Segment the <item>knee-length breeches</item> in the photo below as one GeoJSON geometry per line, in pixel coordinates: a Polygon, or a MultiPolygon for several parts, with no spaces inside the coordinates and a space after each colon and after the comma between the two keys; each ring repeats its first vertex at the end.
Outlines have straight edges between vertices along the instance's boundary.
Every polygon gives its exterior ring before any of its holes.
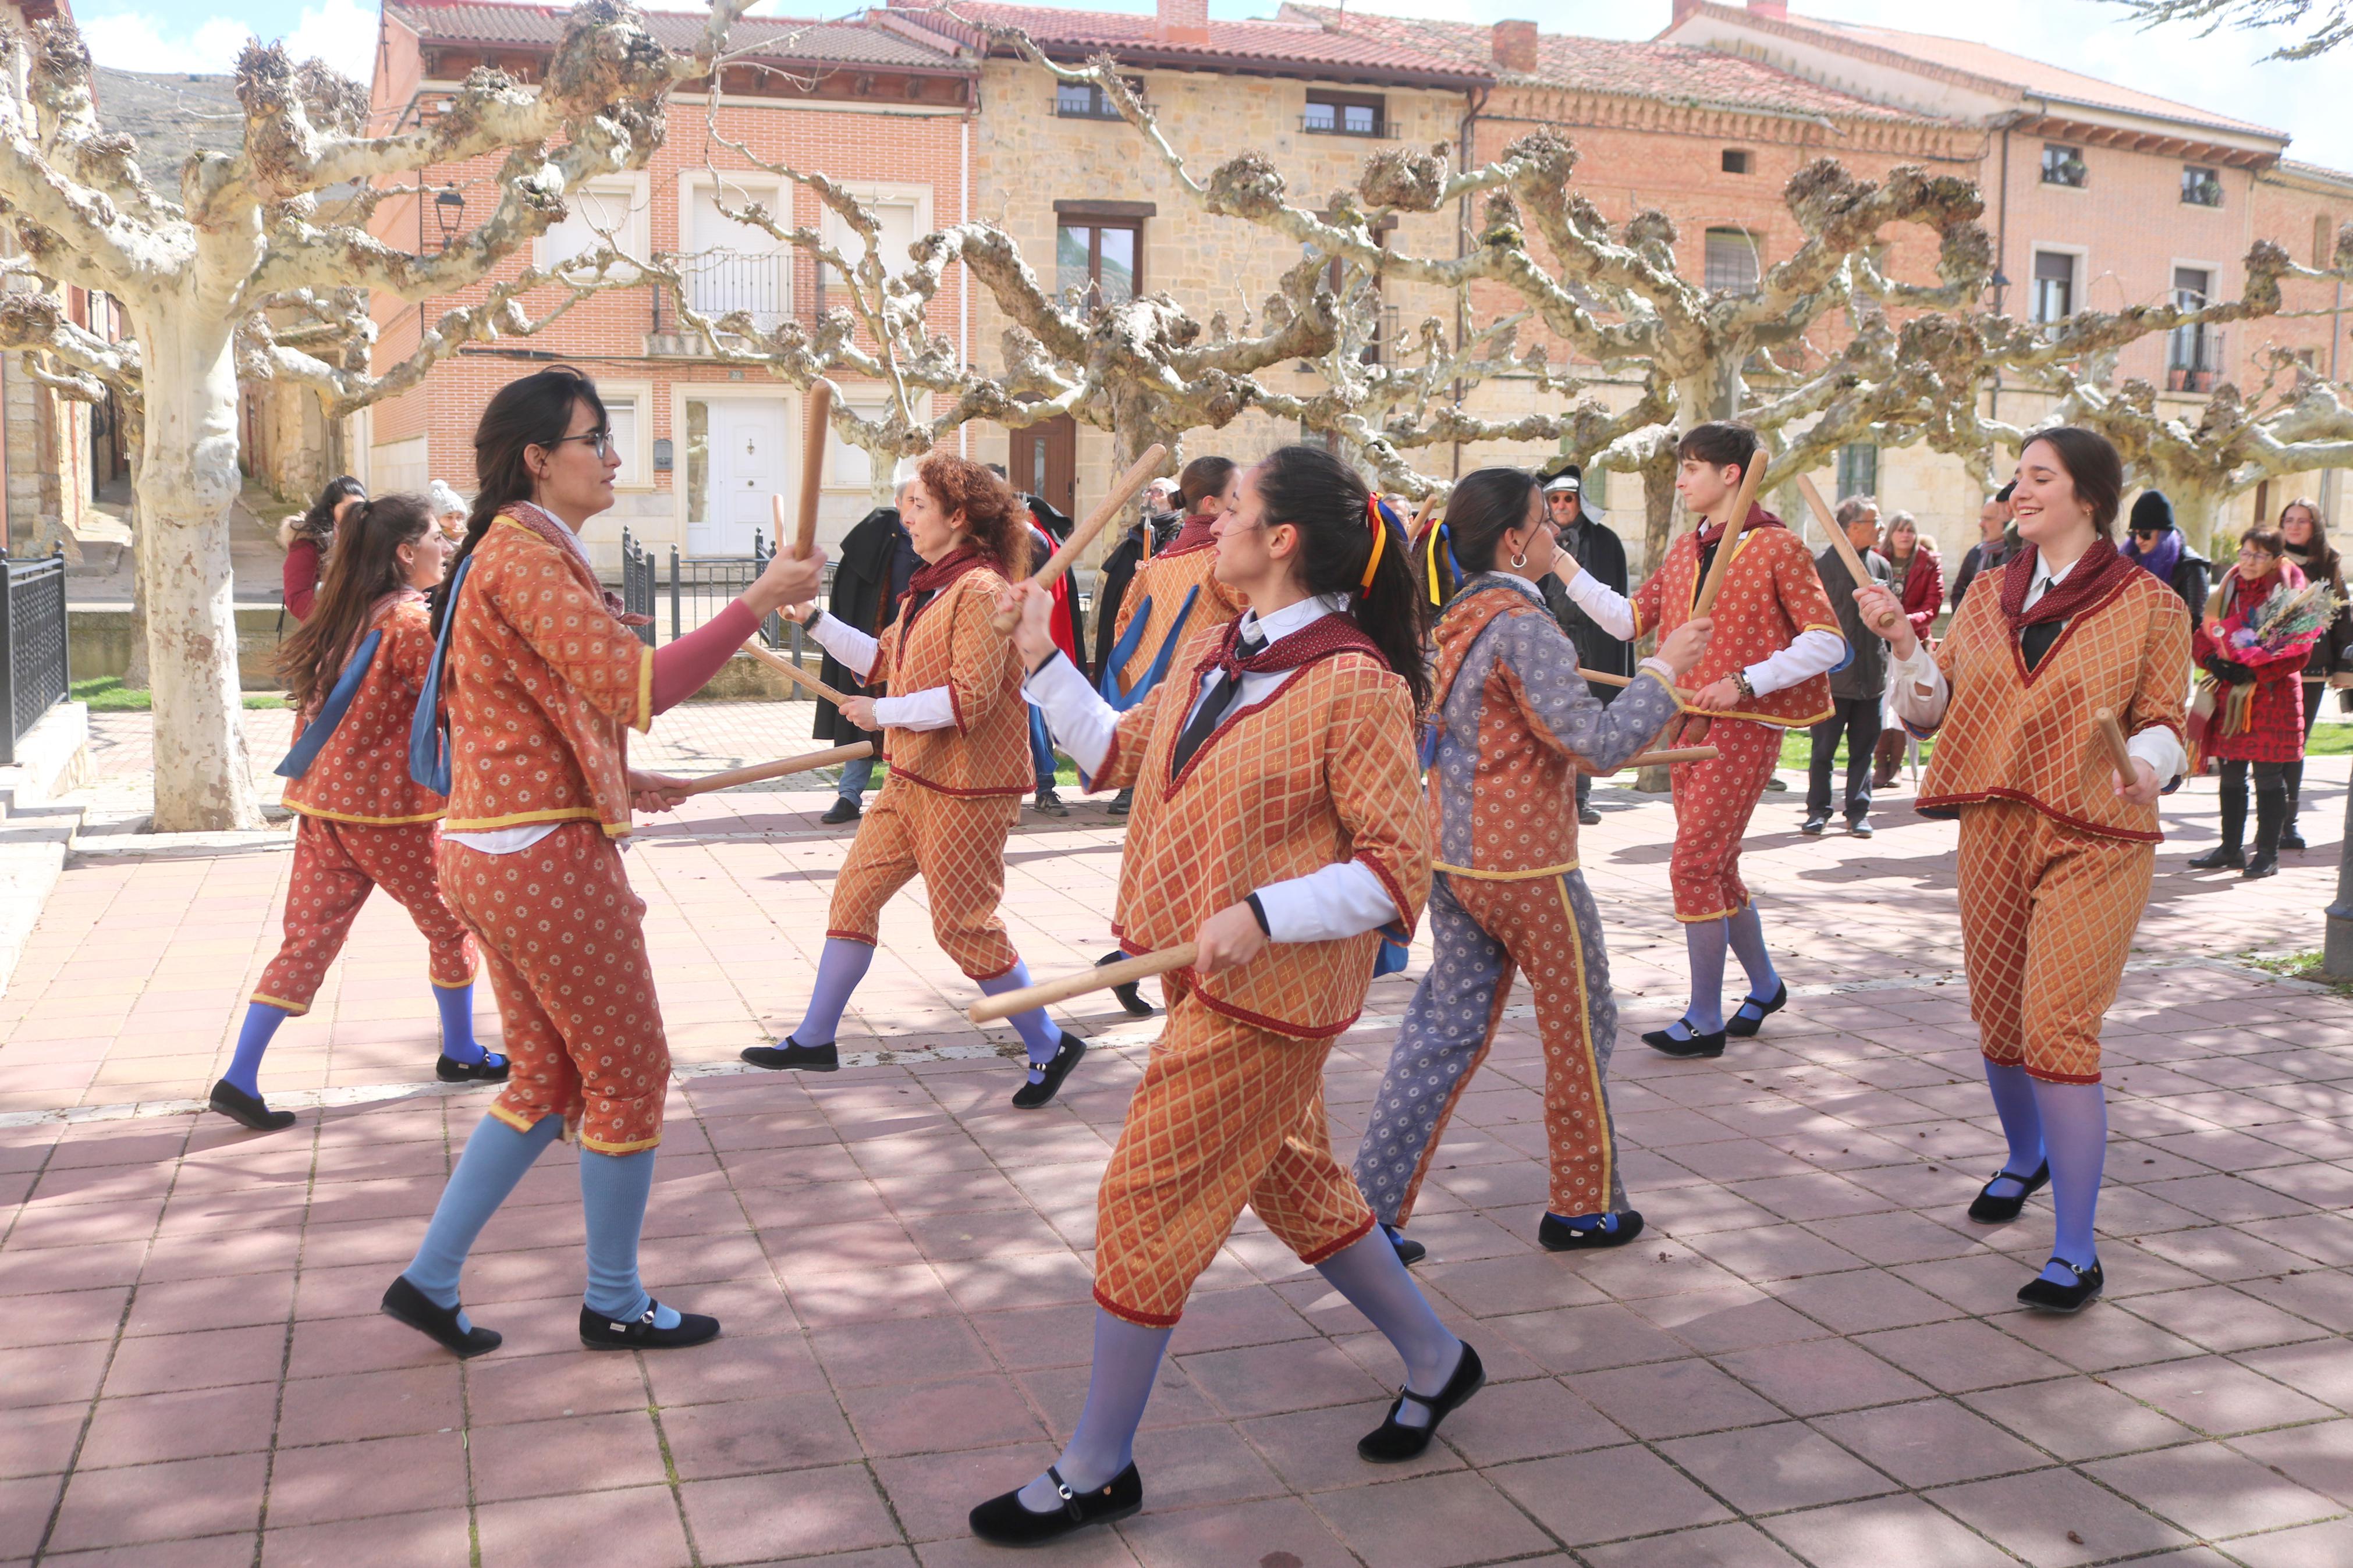
{"type": "Polygon", "coordinates": [[[2152,890],[2155,844],[2095,836],[2058,823],[2027,804],[1996,801],[1962,807],[1957,867],[1960,919],[1972,1013],[1985,1058],[2051,1082],[2097,1083],[2101,1076],[2099,1033],[2105,1013],[2117,994],[2132,937],[2152,890]]]}
{"type": "Polygon", "coordinates": [[[1718,719],[1712,721],[1704,741],[1719,749],[1716,759],[1672,764],[1671,774],[1676,829],[1670,864],[1670,876],[1676,920],[1689,922],[1722,918],[1743,910],[1750,900],[1737,871],[1741,842],[1752,813],[1778,761],[1782,732],[1778,728],[1746,721],[1718,719]]]}
{"type": "Polygon", "coordinates": [[[975,980],[993,979],[1010,971],[1019,960],[997,911],[1004,889],[1004,845],[1021,806],[1018,796],[958,797],[924,788],[892,774],[866,814],[835,883],[827,936],[876,945],[881,907],[918,873],[924,880],[936,942],[964,974],[975,980]]]}
{"type": "Polygon", "coordinates": [[[448,990],[471,984],[478,965],[474,939],[440,895],[436,872],[437,825],[431,822],[380,826],[341,822],[303,815],[297,825],[281,948],[267,968],[251,999],[298,1015],[306,1013],[369,893],[379,887],[404,907],[428,944],[428,975],[433,984],[448,990]]]}
{"type": "Polygon", "coordinates": [[[440,847],[441,883],[448,901],[478,936],[503,1021],[503,1048],[512,1063],[509,1079],[490,1112],[522,1131],[556,1114],[585,1148],[624,1154],[659,1143],[670,1060],[641,925],[644,905],[628,886],[620,849],[594,821],[566,821],[530,848],[494,856],[445,839],[440,847]]]}
{"type": "Polygon", "coordinates": [[[1377,1217],[1393,1226],[1406,1225],[1442,1133],[1460,1097],[1491,1048],[1516,970],[1530,978],[1544,1056],[1546,1123],[1551,1166],[1548,1204],[1551,1212],[1570,1217],[1626,1208],[1605,1081],[1617,1021],[1598,910],[1579,871],[1519,879],[1487,879],[1445,871],[1435,879],[1429,908],[1434,958],[1409,1005],[1356,1157],[1354,1175],[1377,1217]]]}
{"type": "Polygon", "coordinates": [[[1323,1087],[1329,1042],[1278,1035],[1221,1016],[1187,992],[1171,990],[1165,1035],[1156,1042],[1099,1189],[1094,1297],[1102,1308],[1128,1321],[1155,1328],[1176,1324],[1196,1279],[1211,1263],[1246,1204],[1305,1263],[1318,1263],[1366,1235],[1375,1221],[1355,1183],[1332,1153],[1323,1087]]]}

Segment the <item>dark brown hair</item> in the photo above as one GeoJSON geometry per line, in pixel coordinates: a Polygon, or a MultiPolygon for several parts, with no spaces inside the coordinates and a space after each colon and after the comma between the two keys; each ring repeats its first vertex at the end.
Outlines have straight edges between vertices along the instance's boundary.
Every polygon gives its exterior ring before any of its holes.
{"type": "Polygon", "coordinates": [[[1029,516],[1005,479],[984,465],[936,448],[921,459],[917,477],[947,516],[961,512],[973,547],[1003,576],[1015,577],[1013,563],[1029,550],[1029,516]]]}
{"type": "Polygon", "coordinates": [[[1356,471],[1320,445],[1296,444],[1279,448],[1251,469],[1268,531],[1287,524],[1298,530],[1303,542],[1299,563],[1303,584],[1312,595],[1348,595],[1350,616],[1379,649],[1386,663],[1408,683],[1417,714],[1428,707],[1432,687],[1424,650],[1431,607],[1415,586],[1410,548],[1401,527],[1385,519],[1387,535],[1369,588],[1362,585],[1376,541],[1367,512],[1372,492],[1356,471]]]}
{"type": "Polygon", "coordinates": [[[329,480],[310,507],[293,524],[290,531],[297,538],[309,538],[324,549],[331,544],[336,525],[335,511],[341,502],[349,497],[365,500],[365,488],[354,477],[344,475],[329,480]]]}
{"type": "Polygon", "coordinates": [[[1531,497],[1539,490],[1539,480],[1529,472],[1506,466],[1477,469],[1457,481],[1449,494],[1443,527],[1455,561],[1466,574],[1496,570],[1500,548],[1505,533],[1528,523],[1531,497]]]}
{"type": "Polygon", "coordinates": [[[1238,466],[1232,459],[1220,456],[1205,456],[1193,459],[1185,466],[1178,478],[1178,489],[1184,509],[1188,515],[1198,511],[1203,501],[1222,495],[1238,466]]]}
{"type": "Polygon", "coordinates": [[[2021,448],[2041,443],[2051,447],[2069,477],[2076,498],[2091,508],[2094,527],[2102,538],[2113,539],[2124,486],[2123,468],[2120,457],[2113,444],[2098,433],[2078,426],[2063,426],[2034,432],[2021,448]]]}
{"type": "Polygon", "coordinates": [[[2290,510],[2302,507],[2312,521],[2311,540],[2305,549],[2308,562],[2307,575],[2316,580],[2325,580],[2341,588],[2341,564],[2337,552],[2328,541],[2326,521],[2316,504],[2307,497],[2297,497],[2285,503],[2280,513],[2280,526],[2284,542],[2285,521],[2290,510]]]}
{"type": "Polygon", "coordinates": [[[2275,558],[2283,557],[2286,547],[2283,531],[2275,526],[2263,523],[2255,523],[2243,531],[2239,539],[2242,548],[2251,545],[2275,558]]]}
{"type": "Polygon", "coordinates": [[[507,384],[492,395],[478,423],[474,439],[477,487],[462,543],[449,563],[442,589],[435,595],[434,622],[437,633],[446,616],[449,586],[456,582],[458,571],[503,509],[532,498],[535,486],[524,455],[532,445],[552,448],[566,433],[576,407],[584,402],[595,411],[598,428],[604,428],[607,416],[591,379],[570,366],[553,366],[507,384]]]}
{"type": "Polygon", "coordinates": [[[1757,452],[1759,442],[1755,427],[1736,421],[1714,421],[1694,426],[1679,439],[1676,453],[1678,460],[1694,458],[1715,467],[1740,466],[1745,479],[1746,468],[1757,452]]]}
{"type": "Polygon", "coordinates": [[[349,514],[340,530],[337,547],[329,554],[311,613],[277,650],[275,665],[293,709],[301,712],[340,676],[340,666],[364,634],[368,612],[380,597],[403,586],[407,577],[397,553],[400,546],[421,540],[435,525],[428,502],[414,494],[396,493],[363,502],[349,514]]]}

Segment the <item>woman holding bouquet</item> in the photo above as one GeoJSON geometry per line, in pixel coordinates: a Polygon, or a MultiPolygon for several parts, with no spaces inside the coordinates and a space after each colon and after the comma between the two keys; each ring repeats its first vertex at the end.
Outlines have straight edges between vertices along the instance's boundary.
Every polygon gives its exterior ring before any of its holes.
{"type": "Polygon", "coordinates": [[[2321,632],[2334,615],[2325,589],[2309,595],[2304,574],[2284,559],[2286,545],[2279,529],[2261,524],[2243,533],[2237,560],[2210,598],[2194,637],[2194,658],[2200,673],[2190,738],[2201,754],[2221,759],[2221,843],[2188,863],[2196,869],[2240,868],[2245,880],[2275,875],[2282,832],[2287,819],[2286,766],[2301,759],[2304,739],[2303,671],[2321,632]],[[2242,850],[2250,766],[2253,771],[2257,824],[2253,858],[2242,850]]]}

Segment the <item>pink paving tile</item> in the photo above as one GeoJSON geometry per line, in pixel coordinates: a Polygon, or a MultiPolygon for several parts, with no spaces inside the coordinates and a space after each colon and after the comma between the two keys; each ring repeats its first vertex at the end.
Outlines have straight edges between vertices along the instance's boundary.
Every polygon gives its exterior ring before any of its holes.
{"type": "Polygon", "coordinates": [[[144,1249],[141,1242],[112,1242],[83,1247],[56,1247],[21,1251],[0,1251],[0,1298],[129,1285],[137,1278],[144,1249]]]}
{"type": "Polygon", "coordinates": [[[692,1356],[655,1356],[644,1363],[657,1404],[666,1408],[826,1389],[825,1377],[802,1336],[738,1335],[729,1319],[730,1328],[720,1340],[697,1349],[692,1356]]]}
{"type": "Polygon", "coordinates": [[[258,1542],[255,1533],[248,1531],[196,1539],[103,1548],[89,1552],[47,1554],[41,1561],[66,1568],[250,1568],[258,1542]]]}
{"type": "Polygon", "coordinates": [[[142,1281],[123,1329],[127,1335],[142,1335],[284,1323],[290,1314],[293,1298],[293,1277],[267,1275],[151,1282],[142,1281]]]}
{"type": "Polygon", "coordinates": [[[468,1514],[462,1507],[270,1529],[262,1537],[261,1568],[348,1568],[356,1562],[453,1563],[467,1561],[470,1549],[468,1514]]]}
{"type": "Polygon", "coordinates": [[[2285,1428],[2236,1438],[2232,1446],[2243,1455],[2267,1466],[2300,1484],[2345,1504],[2353,1499],[2353,1422],[2338,1421],[2285,1428]]]}
{"type": "Polygon", "coordinates": [[[88,1400],[97,1392],[111,1347],[105,1340],[47,1347],[0,1352],[0,1409],[47,1405],[88,1400]]]}
{"type": "Polygon", "coordinates": [[[678,1407],[663,1412],[662,1429],[677,1475],[685,1479],[702,1479],[852,1462],[862,1457],[860,1443],[832,1396],[818,1392],[678,1407]]]}
{"type": "Polygon", "coordinates": [[[1240,1418],[1366,1400],[1392,1394],[1358,1367],[1342,1350],[1327,1342],[1303,1341],[1204,1353],[1182,1359],[1185,1373],[1223,1412],[1240,1418]]]}
{"type": "Polygon", "coordinates": [[[277,1388],[265,1383],[222,1388],[102,1400],[98,1405],[78,1463],[81,1470],[252,1452],[269,1448],[277,1411],[277,1388]]]}
{"type": "Polygon", "coordinates": [[[681,1495],[701,1558],[709,1563],[743,1563],[879,1547],[898,1542],[902,1538],[871,1479],[861,1466],[843,1466],[837,1468],[797,1471],[790,1474],[690,1483],[681,1488],[681,1495]]]}
{"type": "Polygon", "coordinates": [[[1650,1568],[1670,1559],[1680,1568],[1794,1568],[1795,1560],[1752,1525],[1734,1523],[1677,1532],[1670,1536],[1641,1539],[1614,1545],[1584,1549],[1578,1555],[1594,1568],[1650,1568]]]}
{"type": "Polygon", "coordinates": [[[1813,1426],[1906,1486],[1926,1487],[2037,1468],[2047,1462],[2034,1449],[2002,1433],[1982,1418],[1949,1402],[1926,1401],[1815,1419],[1813,1426]]]}
{"type": "MultiPolygon", "coordinates": [[[[469,1419],[477,1426],[644,1409],[649,1404],[643,1374],[635,1356],[583,1355],[569,1349],[533,1355],[498,1355],[476,1360],[466,1369],[469,1419]]],[[[434,1352],[433,1361],[447,1355],[411,1331],[404,1331],[434,1352]]]]}
{"type": "Polygon", "coordinates": [[[1683,1358],[1688,1347],[1627,1307],[1610,1303],[1518,1315],[1493,1321],[1504,1337],[1549,1372],[1570,1373],[1683,1358]]]}
{"type": "Polygon", "coordinates": [[[1926,1396],[1933,1392],[1928,1386],[1857,1345],[1842,1340],[1814,1340],[1797,1344],[1749,1351],[1719,1358],[1722,1367],[1791,1415],[1809,1416],[1926,1396]]]}
{"type": "Polygon", "coordinates": [[[1119,1527],[1128,1547],[1146,1568],[1191,1568],[1208,1563],[1277,1563],[1288,1568],[1355,1568],[1359,1561],[1304,1504],[1290,1498],[1166,1513],[1152,1508],[1119,1527]]]}
{"type": "Polygon", "coordinates": [[[273,1531],[283,1526],[319,1524],[435,1509],[465,1499],[468,1485],[466,1439],[456,1432],[362,1441],[358,1443],[280,1449],[271,1473],[268,1522],[273,1531]]]}
{"type": "Polygon", "coordinates": [[[278,1441],[290,1446],[432,1432],[461,1426],[461,1373],[456,1359],[446,1357],[438,1364],[298,1380],[285,1384],[278,1441]]]}
{"type": "Polygon", "coordinates": [[[2232,1360],[2210,1356],[2110,1373],[2111,1384],[2203,1434],[2223,1436],[2337,1414],[2327,1405],[2232,1360]]]}
{"type": "Polygon", "coordinates": [[[912,1319],[883,1331],[869,1326],[849,1326],[815,1331],[808,1342],[836,1387],[860,1387],[995,1370],[993,1357],[964,1318],[912,1319]]]}
{"type": "Polygon", "coordinates": [[[1917,1564],[1926,1568],[2011,1568],[2015,1560],[1922,1500],[1906,1496],[1850,1503],[1765,1520],[1762,1527],[1817,1568],[1882,1568],[1894,1563],[1917,1564]]]}
{"type": "Polygon", "coordinates": [[[259,1521],[267,1463],[266,1455],[250,1454],[224,1458],[208,1458],[117,1469],[79,1471],[70,1479],[49,1545],[53,1551],[65,1552],[255,1529],[259,1521]]]}
{"type": "Polygon", "coordinates": [[[2229,1549],[2251,1568],[2333,1568],[2353,1558],[2353,1521],[2339,1520],[2232,1542],[2229,1549]]]}
{"type": "Polygon", "coordinates": [[[1039,1438],[1045,1435],[1009,1379],[991,1374],[844,1392],[840,1402],[869,1455],[876,1457],[922,1452],[942,1452],[1039,1438]]]}
{"type": "Polygon", "coordinates": [[[1333,1531],[1371,1568],[1439,1568],[1527,1553],[1550,1544],[1487,1481],[1473,1474],[1461,1472],[1420,1477],[1317,1495],[1311,1504],[1333,1531]]]}
{"type": "Polygon", "coordinates": [[[1754,1287],[1738,1284],[1630,1301],[1626,1304],[1646,1321],[1664,1330],[1693,1350],[1710,1354],[1769,1346],[1786,1346],[1797,1342],[1821,1337],[1826,1330],[1754,1287]]]}
{"type": "Polygon", "coordinates": [[[1661,1452],[1743,1513],[1758,1514],[1815,1506],[1890,1491],[1894,1483],[1818,1434],[1797,1423],[1677,1439],[1660,1445],[1661,1452]]]}
{"type": "Polygon", "coordinates": [[[476,1436],[470,1446],[475,1498],[485,1503],[586,1490],[599,1491],[662,1483],[667,1478],[659,1434],[649,1413],[638,1411],[579,1415],[501,1426],[476,1436]]]}
{"type": "Polygon", "coordinates": [[[2062,1568],[2190,1544],[2187,1537],[2070,1469],[2043,1470],[1947,1489],[1930,1494],[1934,1501],[2037,1568],[2062,1568]]]}
{"type": "Polygon", "coordinates": [[[1884,1331],[1859,1337],[1856,1342],[1942,1392],[1954,1393],[2050,1376],[2066,1370],[2063,1364],[1985,1323],[1963,1320],[1884,1331]]]}
{"type": "Polygon", "coordinates": [[[1504,1467],[1493,1472],[1493,1482],[1556,1538],[1578,1546],[1628,1537],[1715,1523],[1728,1518],[1727,1510],[1645,1447],[1624,1447],[1504,1467]]]}
{"type": "Polygon", "coordinates": [[[2330,1517],[2339,1511],[2338,1504],[2219,1444],[2204,1443],[2105,1460],[2082,1467],[2086,1473],[2163,1519],[2201,1538],[2217,1539],[2253,1531],[2279,1529],[2330,1517]]]}
{"type": "Polygon", "coordinates": [[[2063,1460],[2071,1462],[2194,1441],[2195,1432],[2106,1384],[2088,1378],[2073,1377],[1982,1391],[1961,1396],[1963,1404],[2063,1460]]]}
{"type": "Polygon", "coordinates": [[[1565,1379],[1569,1388],[1602,1414],[1641,1438],[1652,1440],[1773,1422],[1783,1413],[1711,1363],[1695,1358],[1575,1374],[1565,1379]]]}
{"type": "MultiPolygon", "coordinates": [[[[1433,1442],[1419,1458],[1375,1469],[1355,1452],[1356,1439],[1380,1425],[1388,1408],[1388,1401],[1315,1409],[1242,1422],[1236,1428],[1295,1490],[1308,1493],[1463,1468],[1463,1460],[1453,1446],[1459,1425],[1501,1389],[1493,1384],[1446,1422],[1444,1441],[1433,1442]]],[[[1587,1421],[1614,1432],[1587,1411],[1587,1421]]]]}
{"type": "Polygon", "coordinates": [[[46,1476],[0,1481],[0,1551],[8,1560],[29,1559],[41,1542],[60,1491],[60,1479],[46,1476]]]}
{"type": "Polygon", "coordinates": [[[627,1563],[633,1568],[685,1568],[691,1559],[673,1491],[668,1486],[653,1486],[481,1505],[476,1514],[482,1568],[533,1568],[550,1563],[583,1562],[627,1563]]]}
{"type": "Polygon", "coordinates": [[[1909,1326],[1948,1319],[1955,1315],[1952,1306],[1895,1274],[1876,1268],[1810,1277],[1775,1285],[1771,1293],[1777,1300],[1835,1332],[1851,1333],[1909,1326]]]}
{"type": "Polygon", "coordinates": [[[15,1297],[0,1315],[0,1350],[36,1348],[111,1337],[121,1320],[122,1308],[129,1296],[128,1289],[115,1289],[15,1297]]]}

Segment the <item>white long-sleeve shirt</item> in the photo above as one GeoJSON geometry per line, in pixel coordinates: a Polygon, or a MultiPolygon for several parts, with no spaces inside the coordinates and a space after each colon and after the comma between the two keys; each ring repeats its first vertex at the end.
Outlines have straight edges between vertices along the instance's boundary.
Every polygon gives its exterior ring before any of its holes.
{"type": "MultiPolygon", "coordinates": [[[[1744,672],[1755,695],[1761,696],[1794,686],[1812,676],[1825,674],[1838,667],[1848,652],[1844,639],[1835,633],[1820,627],[1801,631],[1788,647],[1746,668],[1744,672]]],[[[1623,640],[1631,641],[1636,632],[1632,603],[1580,568],[1564,585],[1570,599],[1603,629],[1623,640]]]]}
{"type": "MultiPolygon", "coordinates": [[[[944,685],[904,695],[891,695],[875,700],[875,720],[877,726],[914,731],[931,731],[954,727],[955,712],[951,691],[944,685]]],[[[879,652],[879,640],[828,614],[820,614],[804,627],[815,642],[863,681],[873,668],[879,652]]]]}
{"type": "MultiPolygon", "coordinates": [[[[1897,717],[1921,730],[1932,730],[1941,724],[1951,700],[1950,686],[1924,641],[1917,640],[1909,658],[1891,658],[1889,701],[1897,717]]],[[[2128,738],[2126,748],[2135,760],[2147,763],[2160,784],[2168,784],[2186,772],[2187,757],[2179,736],[2162,725],[2145,728],[2128,738]]],[[[2056,584],[2063,581],[2075,563],[2054,572],[2039,554],[2023,607],[2031,607],[2056,584]]]]}
{"type": "MultiPolygon", "coordinates": [[[[1254,890],[1271,939],[1283,943],[1338,940],[1373,931],[1398,921],[1399,910],[1377,875],[1359,862],[1336,862],[1304,876],[1262,886],[1254,890]]],[[[1059,651],[1024,681],[1024,697],[1044,711],[1056,743],[1090,775],[1099,773],[1110,752],[1121,716],[1059,651]]],[[[1247,611],[1242,618],[1242,636],[1257,631],[1271,647],[1328,614],[1345,612],[1348,601],[1345,595],[1307,598],[1262,616],[1247,611]]],[[[1298,671],[1245,671],[1229,713],[1270,700],[1298,671]]],[[[1199,685],[1187,710],[1187,724],[1223,677],[1214,670],[1199,685]]]]}

